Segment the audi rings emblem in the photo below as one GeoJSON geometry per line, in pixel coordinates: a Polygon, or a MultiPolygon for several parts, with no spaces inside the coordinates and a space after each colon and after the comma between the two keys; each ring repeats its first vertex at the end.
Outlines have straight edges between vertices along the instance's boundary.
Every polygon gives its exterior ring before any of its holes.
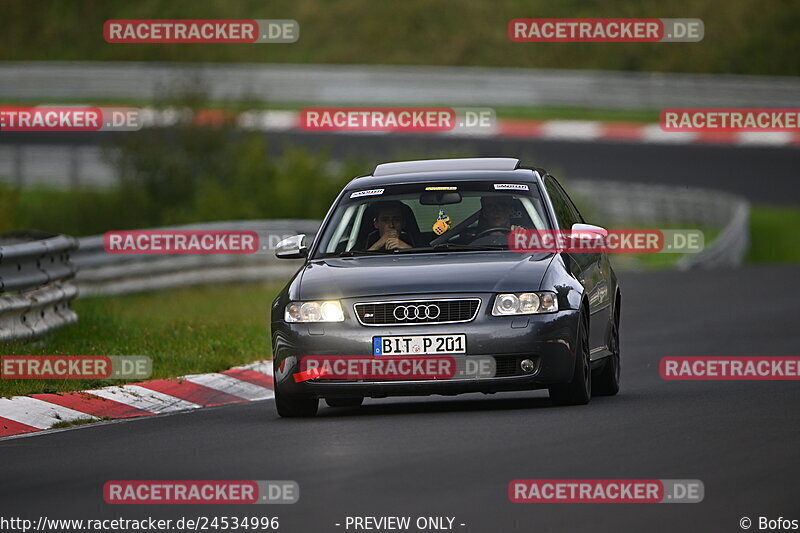
{"type": "Polygon", "coordinates": [[[436,320],[440,315],[440,309],[438,305],[432,304],[427,305],[421,304],[419,305],[402,305],[396,306],[393,312],[394,318],[399,321],[410,320],[436,320]]]}

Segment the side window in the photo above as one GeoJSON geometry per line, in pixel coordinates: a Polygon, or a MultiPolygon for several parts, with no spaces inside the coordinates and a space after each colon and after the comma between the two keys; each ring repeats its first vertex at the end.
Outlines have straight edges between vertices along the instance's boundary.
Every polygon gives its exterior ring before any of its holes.
{"type": "Polygon", "coordinates": [[[553,181],[560,190],[567,201],[567,203],[574,215],[577,222],[581,223],[585,222],[579,211],[569,196],[560,184],[555,178],[550,177],[553,181]]]}
{"type": "Polygon", "coordinates": [[[553,206],[560,229],[570,229],[574,223],[581,222],[580,216],[571,204],[571,202],[556,181],[551,176],[547,175],[544,179],[544,184],[553,206]]]}

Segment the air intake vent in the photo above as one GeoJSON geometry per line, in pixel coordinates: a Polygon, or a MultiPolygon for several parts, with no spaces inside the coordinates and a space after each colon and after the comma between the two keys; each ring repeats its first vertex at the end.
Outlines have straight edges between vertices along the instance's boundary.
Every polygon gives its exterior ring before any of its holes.
{"type": "Polygon", "coordinates": [[[370,326],[389,325],[404,325],[437,324],[461,322],[467,322],[473,320],[477,314],[481,301],[478,297],[469,299],[445,299],[359,303],[354,306],[357,318],[362,325],[370,326]]]}

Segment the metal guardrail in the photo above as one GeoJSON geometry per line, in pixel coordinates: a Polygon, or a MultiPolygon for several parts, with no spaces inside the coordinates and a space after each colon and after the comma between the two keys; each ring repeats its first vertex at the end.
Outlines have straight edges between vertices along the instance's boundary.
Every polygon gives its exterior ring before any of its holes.
{"type": "Polygon", "coordinates": [[[678,260],[678,269],[732,267],[742,264],[749,246],[749,203],[741,197],[720,191],[692,188],[679,188],[673,186],[585,180],[575,180],[568,183],[568,189],[576,195],[589,201],[592,216],[607,225],[638,223],[648,224],[655,228],[660,224],[686,224],[686,229],[699,228],[720,228],[720,232],[712,242],[706,242],[704,251],[694,254],[686,254],[678,260]]]}
{"type": "MultiPolygon", "coordinates": [[[[271,281],[289,278],[300,265],[299,261],[278,260],[273,254],[276,243],[290,235],[305,233],[312,239],[321,222],[313,220],[247,220],[184,225],[160,229],[249,230],[258,233],[261,250],[253,254],[131,255],[106,253],[102,235],[75,239],[63,235],[32,240],[28,237],[0,241],[0,341],[30,338],[77,320],[77,315],[70,307],[70,302],[78,295],[110,295],[157,290],[199,284],[250,281],[271,281]]],[[[738,266],[743,260],[749,244],[748,224],[749,210],[747,202],[740,197],[715,191],[654,185],[582,180],[569,182],[568,187],[575,195],[591,201],[591,216],[608,225],[636,222],[654,225],[680,223],[691,227],[722,228],[719,234],[701,253],[684,255],[677,264],[682,269],[738,266]]]]}
{"type": "Polygon", "coordinates": [[[247,220],[184,225],[158,229],[200,230],[242,230],[255,231],[259,236],[259,243],[262,249],[253,254],[196,254],[174,255],[163,254],[139,255],[111,254],[104,250],[102,235],[81,238],[73,261],[79,269],[76,279],[82,296],[122,294],[126,293],[157,290],[198,284],[288,279],[299,267],[299,261],[278,260],[274,255],[274,247],[281,239],[304,232],[311,240],[319,227],[320,221],[308,220],[247,220]]]}
{"type": "Polygon", "coordinates": [[[678,269],[687,270],[693,268],[711,268],[737,266],[743,262],[749,248],[749,204],[742,200],[733,200],[727,207],[730,214],[730,218],[720,234],[704,251],[697,255],[687,254],[678,261],[678,269]]]}
{"type": "MultiPolygon", "coordinates": [[[[299,268],[299,261],[277,260],[273,254],[274,244],[288,236],[304,232],[312,240],[321,221],[307,220],[249,220],[175,226],[168,229],[248,230],[257,232],[263,248],[259,253],[238,255],[126,255],[105,253],[102,235],[82,238],[74,260],[79,269],[77,281],[82,295],[106,295],[157,290],[196,284],[286,279],[299,268]]],[[[609,225],[636,222],[653,225],[681,223],[690,227],[721,228],[720,235],[700,253],[686,255],[677,263],[680,269],[734,266],[742,263],[748,247],[748,203],[735,195],[700,189],[688,189],[656,185],[580,180],[569,182],[569,189],[579,196],[591,201],[592,215],[609,225]]]]}
{"type": "Polygon", "coordinates": [[[0,65],[0,97],[43,100],[75,97],[88,98],[151,99],[166,88],[192,83],[205,89],[213,100],[240,100],[301,103],[312,102],[322,105],[350,104],[369,105],[428,105],[433,104],[495,106],[566,106],[614,109],[656,109],[675,107],[796,107],[800,81],[792,77],[658,73],[579,70],[466,67],[267,64],[211,64],[116,62],[43,62],[5,62],[0,65]]]}
{"type": "Polygon", "coordinates": [[[11,341],[31,338],[67,324],[77,321],[77,315],[70,307],[70,303],[78,294],[77,288],[70,282],[76,271],[75,267],[70,261],[70,256],[77,247],[77,239],[61,235],[28,234],[24,235],[6,236],[0,239],[0,341],[11,341]]]}

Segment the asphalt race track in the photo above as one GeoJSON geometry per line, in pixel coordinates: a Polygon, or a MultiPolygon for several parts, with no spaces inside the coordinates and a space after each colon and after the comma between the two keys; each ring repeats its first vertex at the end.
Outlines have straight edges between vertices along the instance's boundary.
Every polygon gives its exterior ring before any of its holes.
{"type": "Polygon", "coordinates": [[[551,407],[545,392],[410,399],[369,400],[361,410],[322,408],[317,419],[297,420],[278,419],[271,400],[125,422],[115,422],[0,442],[0,512],[2,516],[74,518],[237,516],[280,516],[281,531],[300,532],[344,531],[344,516],[455,516],[456,532],[527,531],[740,531],[739,518],[749,516],[757,530],[757,516],[800,518],[800,459],[798,415],[800,392],[797,382],[680,382],[660,380],[657,362],[666,355],[796,355],[800,344],[798,266],[749,266],[736,270],[622,274],[623,310],[622,322],[623,389],[616,398],[596,398],[586,407],[551,407]],[[102,484],[113,479],[246,479],[297,480],[302,492],[298,504],[266,506],[114,506],[103,503],[102,484]],[[517,478],[614,478],[701,479],[705,486],[705,501],[694,504],[511,504],[506,496],[508,482],[517,478]]]}
{"type": "Polygon", "coordinates": [[[701,144],[686,144],[668,145],[631,142],[521,139],[499,137],[468,139],[443,136],[421,138],[413,135],[335,135],[316,133],[269,134],[267,141],[273,147],[289,142],[296,143],[316,151],[327,149],[337,158],[350,157],[360,160],[375,158],[381,162],[407,159],[425,154],[431,157],[519,157],[525,164],[543,167],[558,177],[569,179],[591,179],[697,187],[721,190],[742,195],[753,203],[792,205],[800,204],[797,186],[800,152],[796,147],[764,146],[732,146],[701,144]]]}

